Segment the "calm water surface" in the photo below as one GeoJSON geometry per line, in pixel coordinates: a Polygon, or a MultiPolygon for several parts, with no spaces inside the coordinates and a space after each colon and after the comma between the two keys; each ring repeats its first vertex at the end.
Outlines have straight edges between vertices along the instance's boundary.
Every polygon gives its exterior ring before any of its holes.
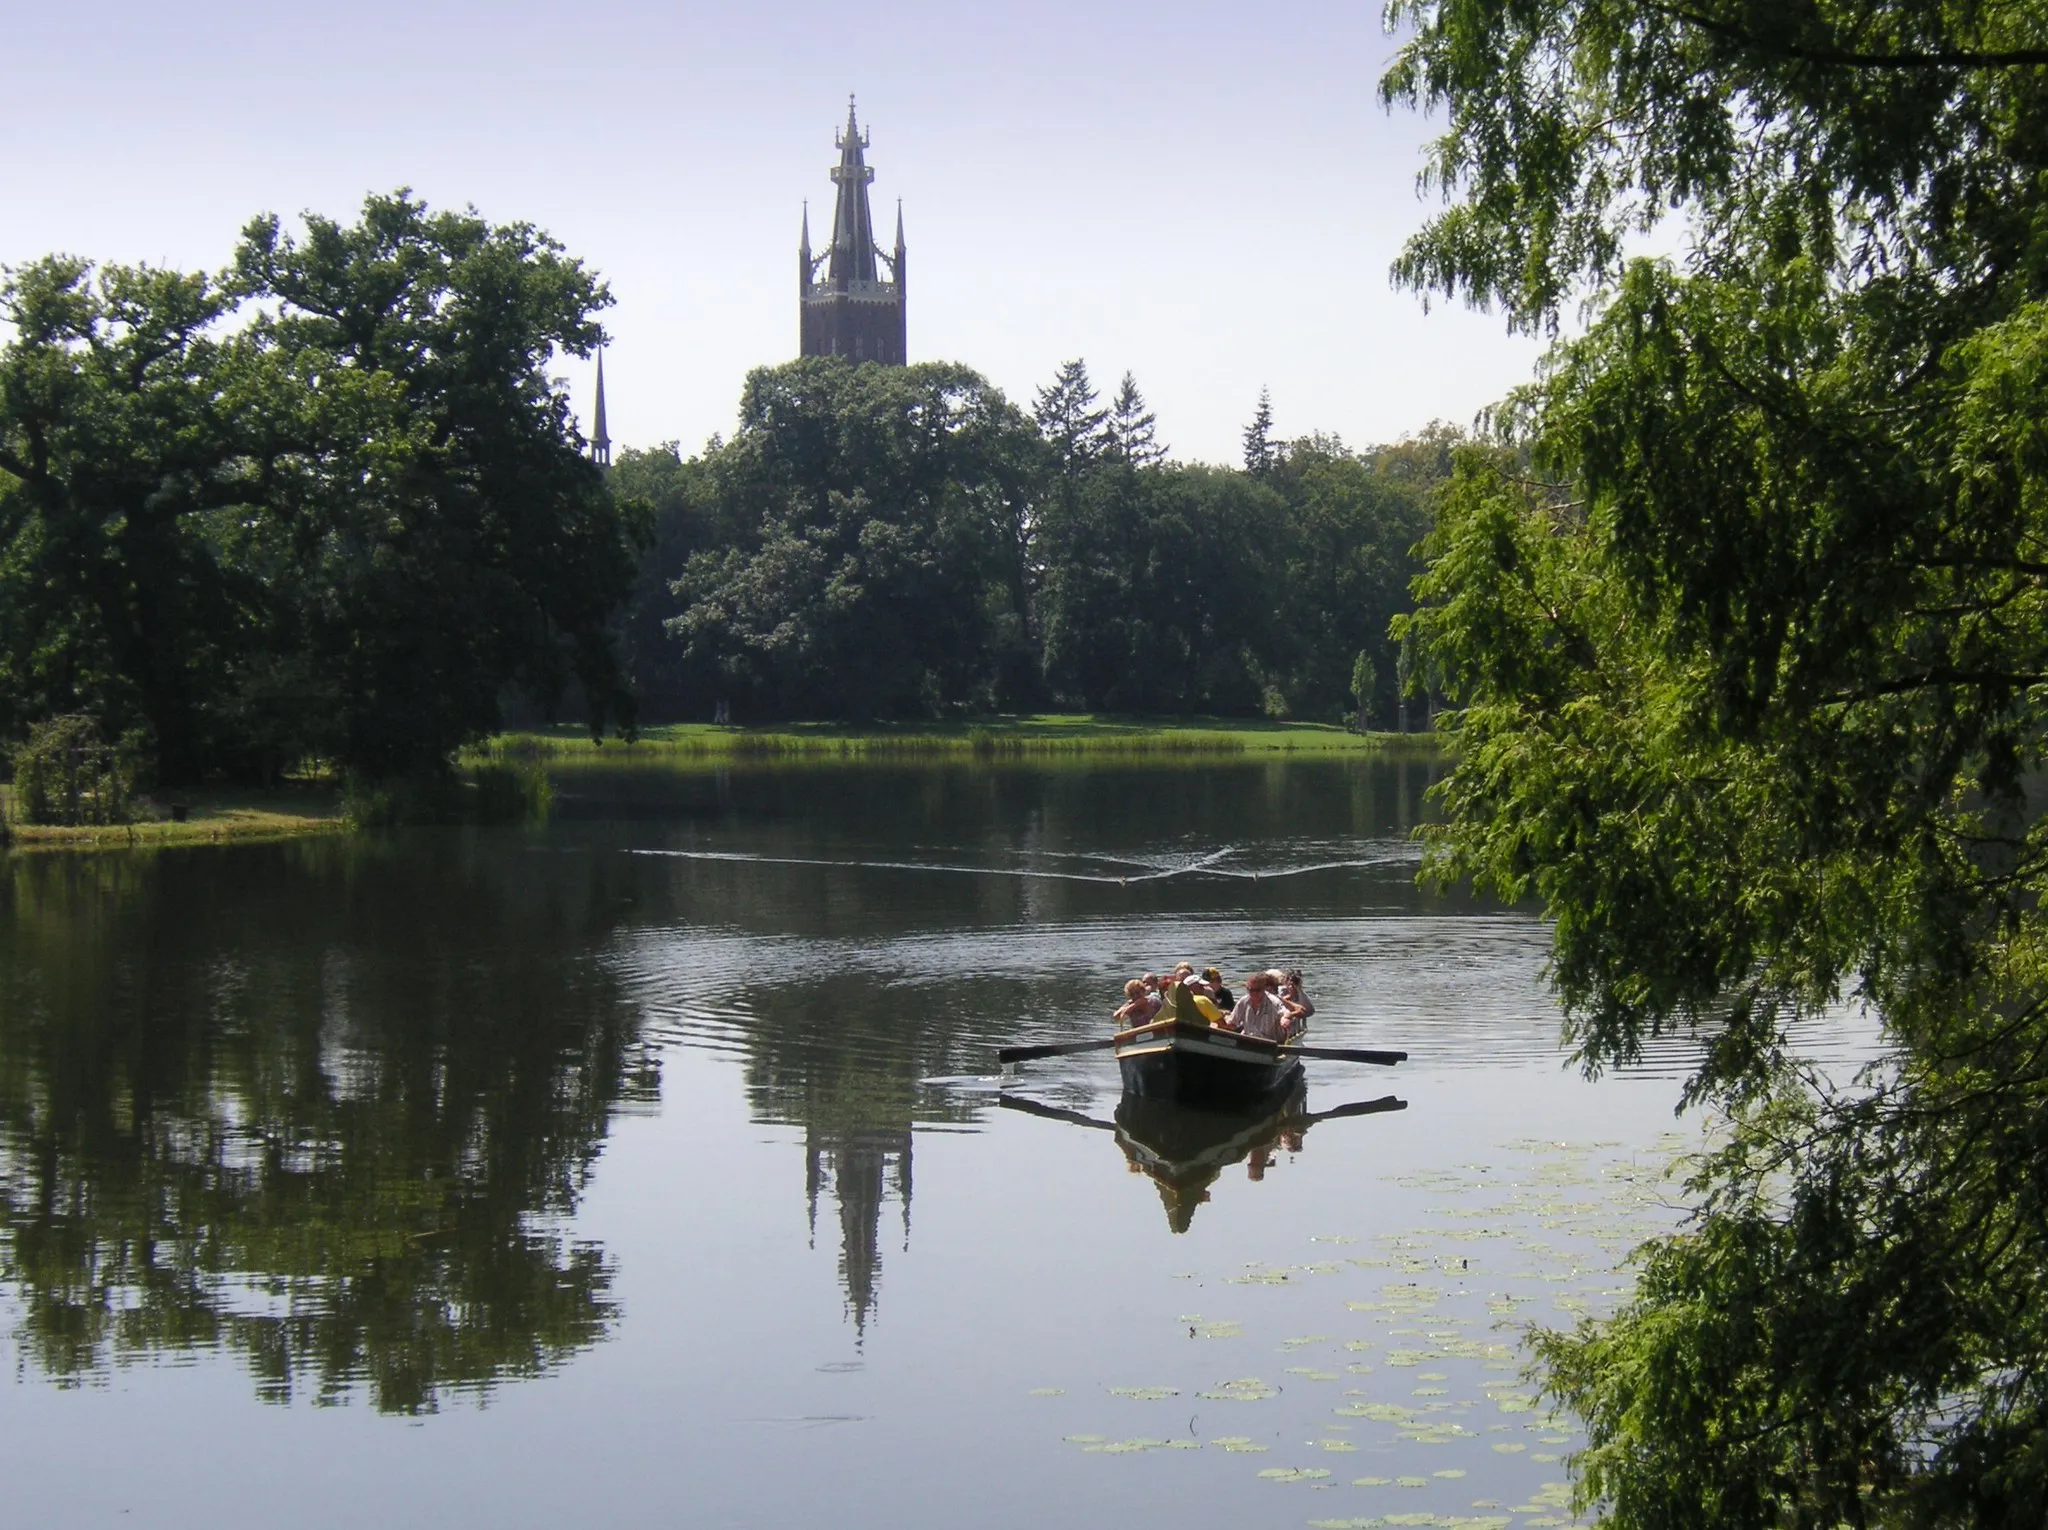
{"type": "Polygon", "coordinates": [[[675,772],[611,769],[564,775],[548,828],[105,857],[0,857],[0,1459],[11,1524],[160,1526],[1187,1525],[1557,1524],[1569,1431],[1528,1399],[1514,1327],[1611,1307],[1621,1252],[1673,1216],[1660,1166],[1689,1137],[1671,1115],[1682,1052],[1592,1085],[1563,1069],[1541,976],[1546,931],[1526,914],[1416,892],[1412,841],[1427,768],[1353,763],[1120,769],[675,772]],[[1120,1116],[1114,1063],[1097,1054],[994,1070],[998,1044],[1096,1035],[1122,977],[1184,956],[1238,972],[1276,960],[1308,969],[1319,1043],[1409,1049],[1399,1070],[1320,1063],[1286,1119],[1213,1125],[1120,1116]]]}

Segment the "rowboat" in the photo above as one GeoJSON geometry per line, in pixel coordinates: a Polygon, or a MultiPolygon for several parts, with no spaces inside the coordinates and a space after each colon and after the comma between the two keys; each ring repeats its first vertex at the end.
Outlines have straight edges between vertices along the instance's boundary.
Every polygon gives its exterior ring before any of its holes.
{"type": "Polygon", "coordinates": [[[1179,1013],[1116,1033],[1115,1048],[1126,1096],[1213,1109],[1243,1108],[1271,1100],[1302,1078],[1301,1060],[1281,1044],[1215,1027],[1200,1018],[1179,1013]]]}
{"type": "Polygon", "coordinates": [[[995,1052],[999,1066],[1114,1048],[1127,1094],[1138,1098],[1163,1099],[1202,1108],[1236,1108],[1263,1102],[1299,1078],[1302,1058],[1392,1066],[1408,1059],[1405,1051],[1304,1046],[1299,1029],[1283,1043],[1250,1036],[1213,1023],[1199,1011],[1193,994],[1184,984],[1174,989],[1175,1012],[1102,1038],[1067,1042],[1033,1043],[1001,1047],[995,1052]]]}

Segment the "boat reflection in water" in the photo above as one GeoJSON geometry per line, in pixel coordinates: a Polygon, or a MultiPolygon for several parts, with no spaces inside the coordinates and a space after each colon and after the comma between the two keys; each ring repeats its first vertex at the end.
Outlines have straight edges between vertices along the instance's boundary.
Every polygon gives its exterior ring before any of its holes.
{"type": "Polygon", "coordinates": [[[1405,1110],[1408,1102],[1391,1095],[1316,1112],[1306,1110],[1306,1083],[1297,1076],[1292,1086],[1255,1107],[1237,1110],[1206,1110],[1126,1093],[1110,1121],[1009,1093],[998,1097],[1001,1107],[1113,1133],[1131,1172],[1146,1174],[1157,1186],[1172,1232],[1187,1232],[1196,1208],[1210,1198],[1210,1188],[1225,1169],[1243,1161],[1249,1180],[1260,1181],[1277,1152],[1300,1153],[1309,1127],[1324,1121],[1405,1110]]]}

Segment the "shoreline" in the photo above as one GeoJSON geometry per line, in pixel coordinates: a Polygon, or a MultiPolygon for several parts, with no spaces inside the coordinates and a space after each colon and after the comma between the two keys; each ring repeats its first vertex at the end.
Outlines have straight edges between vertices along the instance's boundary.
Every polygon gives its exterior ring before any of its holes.
{"type": "MultiPolygon", "coordinates": [[[[1342,760],[1435,761],[1445,757],[1445,741],[1435,733],[1354,733],[1336,725],[1209,718],[1165,719],[1076,714],[1043,714],[954,723],[874,724],[785,723],[756,727],[674,723],[649,729],[631,744],[612,737],[600,743],[577,725],[503,732],[461,754],[467,767],[506,765],[575,770],[596,767],[688,770],[734,768],[965,765],[1068,767],[1342,760]]],[[[134,823],[79,826],[27,825],[14,820],[13,787],[0,784],[0,853],[45,851],[104,852],[273,841],[354,831],[338,784],[306,784],[267,790],[206,789],[179,794],[189,811],[176,822],[160,804],[134,823]]]]}
{"type": "Polygon", "coordinates": [[[1036,714],[965,722],[885,724],[778,723],[758,727],[691,723],[649,727],[632,743],[611,737],[599,743],[576,725],[506,730],[463,756],[472,761],[528,760],[548,765],[625,764],[690,764],[952,762],[1019,763],[1101,760],[1106,763],[1154,759],[1223,760],[1272,757],[1441,758],[1445,745],[1436,733],[1360,733],[1329,724],[1212,718],[1162,719],[1080,714],[1036,714]]]}
{"type": "Polygon", "coordinates": [[[0,850],[27,852],[51,850],[93,852],[139,850],[231,843],[252,843],[343,832],[349,828],[338,789],[326,787],[286,788],[268,791],[204,790],[180,794],[190,805],[184,822],[166,816],[108,825],[59,826],[23,824],[13,819],[13,787],[0,785],[0,850]]]}

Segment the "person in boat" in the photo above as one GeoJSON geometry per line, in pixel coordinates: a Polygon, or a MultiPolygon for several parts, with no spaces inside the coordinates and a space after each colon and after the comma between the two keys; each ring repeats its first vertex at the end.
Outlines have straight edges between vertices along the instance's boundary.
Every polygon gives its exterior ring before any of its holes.
{"type": "Polygon", "coordinates": [[[1230,1013],[1226,1026],[1245,1035],[1276,1042],[1285,1041],[1298,1029],[1277,997],[1273,974],[1262,971],[1249,975],[1245,981],[1245,994],[1230,1013]]]}
{"type": "Polygon", "coordinates": [[[1213,1027],[1225,1024],[1231,1007],[1216,996],[1215,969],[1211,968],[1201,975],[1197,975],[1192,963],[1182,962],[1175,967],[1174,975],[1178,986],[1186,989],[1199,1017],[1213,1027]]]}
{"type": "Polygon", "coordinates": [[[1220,970],[1212,966],[1204,969],[1201,975],[1209,989],[1210,995],[1219,1008],[1227,1014],[1234,1008],[1236,1000],[1230,990],[1224,985],[1220,970]]]}
{"type": "Polygon", "coordinates": [[[1303,991],[1303,974],[1299,968],[1282,973],[1277,991],[1277,997],[1286,1011],[1295,1031],[1301,1030],[1316,1008],[1303,991]]]}
{"type": "Polygon", "coordinates": [[[1147,987],[1144,979],[1133,979],[1126,983],[1124,991],[1126,1002],[1115,1011],[1112,1018],[1121,1026],[1126,1028],[1144,1024],[1155,1017],[1161,1007],[1161,1000],[1156,990],[1147,987]]]}

